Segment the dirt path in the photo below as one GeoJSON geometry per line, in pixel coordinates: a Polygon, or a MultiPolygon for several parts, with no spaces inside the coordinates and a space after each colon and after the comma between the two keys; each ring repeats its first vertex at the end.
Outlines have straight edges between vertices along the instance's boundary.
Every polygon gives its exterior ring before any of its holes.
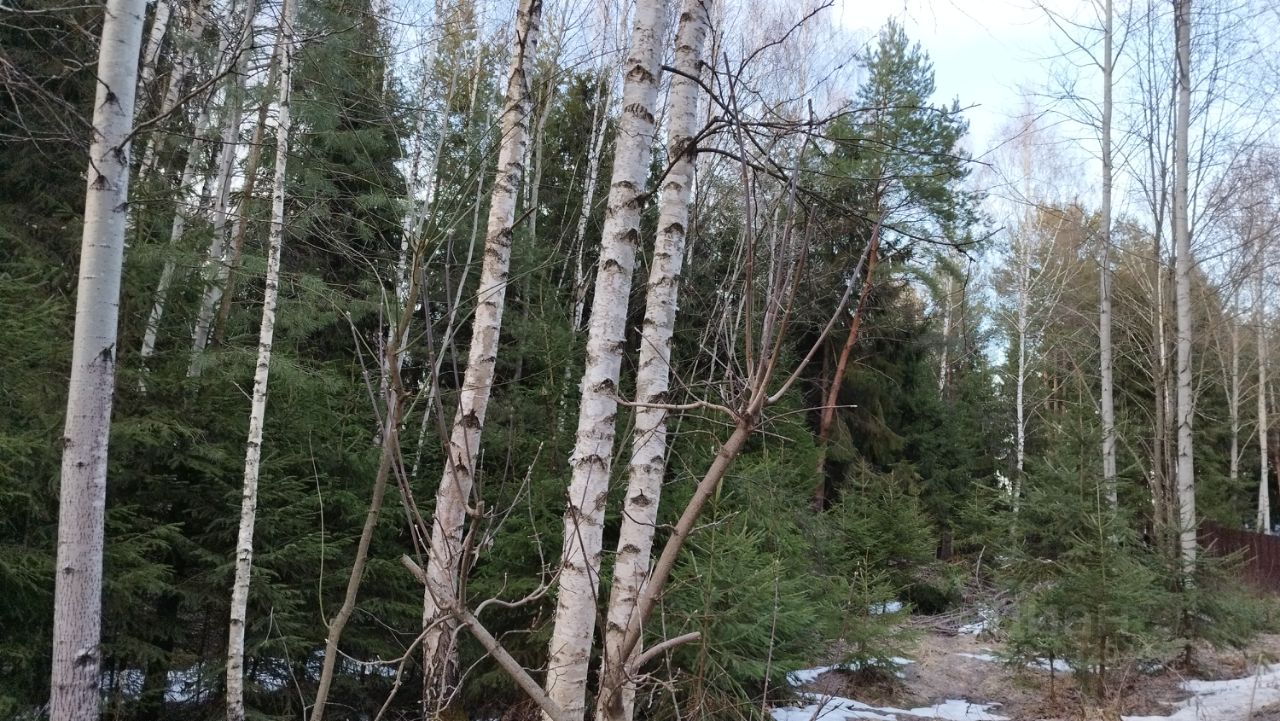
{"type": "MultiPolygon", "coordinates": [[[[897,683],[856,673],[833,671],[820,675],[803,689],[814,694],[856,700],[872,707],[866,711],[832,712],[821,721],[841,721],[845,718],[896,717],[902,721],[912,721],[920,709],[939,708],[937,718],[944,718],[946,701],[996,705],[974,713],[973,719],[996,714],[1012,721],[1118,721],[1122,716],[1165,717],[1195,721],[1280,721],[1280,666],[1274,667],[1274,675],[1251,661],[1273,662],[1280,657],[1280,636],[1262,636],[1248,650],[1216,652],[1209,649],[1198,650],[1195,677],[1208,680],[1237,679],[1236,687],[1252,686],[1246,703],[1214,705],[1213,698],[1197,699],[1181,685],[1189,678],[1175,669],[1160,669],[1150,673],[1118,670],[1109,680],[1110,692],[1104,701],[1082,692],[1070,672],[1051,672],[1046,668],[1016,668],[1000,661],[1000,643],[983,637],[928,632],[922,635],[897,683]],[[1246,680],[1257,670],[1257,683],[1246,680]]],[[[1191,684],[1209,695],[1226,690],[1229,684],[1191,684]]]]}

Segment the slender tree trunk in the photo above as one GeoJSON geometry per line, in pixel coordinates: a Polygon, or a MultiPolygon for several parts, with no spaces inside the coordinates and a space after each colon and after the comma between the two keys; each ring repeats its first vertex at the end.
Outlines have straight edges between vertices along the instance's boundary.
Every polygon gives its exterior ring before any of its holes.
{"type": "Polygon", "coordinates": [[[324,656],[315,699],[310,712],[310,721],[322,721],[338,660],[338,646],[346,626],[354,612],[374,533],[379,519],[388,479],[392,472],[399,441],[399,420],[402,406],[397,392],[393,391],[388,397],[387,415],[382,434],[382,449],[369,504],[342,604],[333,618],[326,623],[327,633],[324,656]]]}
{"type": "MultiPolygon", "coordinates": [[[[172,112],[180,98],[182,88],[188,74],[195,65],[196,50],[204,33],[207,20],[207,0],[198,0],[190,5],[191,22],[188,34],[191,41],[191,47],[184,52],[176,55],[158,112],[161,116],[172,112]]],[[[139,167],[138,181],[143,183],[153,170],[163,143],[163,135],[152,133],[144,145],[141,163],[139,167]]]]}
{"type": "Polygon", "coordinates": [[[587,276],[584,260],[586,244],[586,232],[593,206],[609,112],[609,102],[608,93],[612,91],[604,81],[601,73],[595,107],[593,109],[592,133],[590,137],[583,200],[577,224],[575,240],[575,262],[573,292],[574,304],[572,326],[575,332],[581,329],[585,311],[587,276]]]}
{"type": "Polygon", "coordinates": [[[1191,0],[1174,0],[1177,74],[1177,94],[1175,124],[1175,157],[1173,223],[1175,247],[1175,299],[1177,332],[1176,336],[1177,454],[1176,473],[1179,507],[1179,535],[1184,574],[1190,584],[1196,558],[1196,526],[1193,439],[1193,394],[1191,284],[1193,261],[1191,253],[1188,213],[1188,140],[1190,116],[1190,44],[1191,0]]]}
{"type": "MultiPolygon", "coordinates": [[[[695,168],[699,86],[705,42],[710,28],[710,6],[715,0],[683,0],[675,43],[675,73],[670,87],[667,153],[671,166],[660,188],[658,228],[648,282],[635,391],[636,403],[666,403],[670,384],[671,341],[675,324],[695,168]]],[[[620,648],[649,568],[660,496],[666,469],[667,433],[667,410],[641,406],[636,411],[629,476],[617,548],[604,645],[605,672],[623,676],[630,659],[621,657],[620,648]]],[[[605,721],[629,721],[633,718],[635,687],[628,679],[621,693],[610,696],[615,703],[606,703],[604,694],[595,718],[605,721]]]]}
{"type": "Polygon", "coordinates": [[[457,621],[448,611],[452,599],[459,599],[463,530],[476,472],[475,465],[493,382],[508,281],[515,209],[525,169],[522,165],[529,139],[529,124],[531,108],[530,81],[541,22],[542,0],[521,0],[517,15],[502,122],[502,137],[490,203],[483,260],[477,293],[471,345],[448,448],[446,464],[438,488],[426,574],[423,615],[424,631],[424,688],[437,708],[423,709],[429,714],[452,697],[457,673],[455,641],[457,621]]]}
{"type": "MultiPolygon", "coordinates": [[[[269,104],[264,102],[260,107],[245,163],[245,179],[241,190],[237,213],[233,223],[227,261],[224,265],[226,275],[222,283],[223,289],[216,319],[212,322],[212,344],[219,345],[224,338],[234,294],[234,286],[241,264],[249,217],[261,161],[269,104]]],[[[194,369],[195,375],[199,375],[199,365],[189,367],[189,376],[194,369]]],[[[272,65],[278,67],[278,56],[273,58],[272,65]]]]}
{"type": "MultiPolygon", "coordinates": [[[[236,53],[236,71],[227,88],[228,117],[225,122],[221,140],[221,150],[213,217],[213,233],[204,261],[205,286],[194,327],[191,357],[188,369],[188,377],[199,376],[199,358],[207,344],[212,324],[229,277],[231,259],[226,257],[226,226],[230,209],[230,189],[239,142],[239,134],[243,111],[240,93],[248,59],[248,48],[253,36],[253,22],[257,8],[256,0],[249,0],[245,9],[244,27],[236,53]]],[[[283,50],[278,42],[271,61],[273,65],[283,50]]],[[[246,188],[253,187],[246,178],[246,188]]]]}
{"type": "MultiPolygon", "coordinates": [[[[144,95],[151,92],[159,57],[170,19],[172,7],[169,0],[157,0],[153,15],[152,22],[142,54],[141,65],[139,72],[138,95],[144,95]]],[[[138,102],[139,107],[144,103],[138,102]]]]}
{"type": "Polygon", "coordinates": [[[226,224],[229,213],[229,195],[238,143],[238,135],[243,113],[238,105],[231,108],[224,128],[215,195],[212,227],[213,233],[204,260],[204,290],[194,327],[191,359],[188,370],[189,378],[198,375],[198,359],[207,344],[211,326],[224,290],[224,282],[227,275],[229,259],[225,257],[226,224]]]}
{"type": "Polygon", "coordinates": [[[400,372],[398,339],[406,337],[411,325],[419,290],[416,280],[421,270],[420,248],[415,253],[409,276],[411,280],[404,305],[400,309],[399,325],[392,334],[380,367],[391,376],[383,386],[388,389],[386,397],[386,413],[379,434],[381,441],[380,459],[365,520],[358,543],[342,604],[332,619],[326,622],[327,630],[324,655],[315,698],[309,717],[312,721],[319,721],[323,719],[339,656],[338,647],[347,624],[354,613],[374,533],[377,527],[389,477],[402,471],[399,465],[400,441],[399,436],[404,409],[404,386],[400,372]]]}
{"type": "Polygon", "coordinates": [[[121,273],[127,216],[129,176],[129,138],[132,128],[145,9],[145,0],[109,0],[106,4],[98,62],[76,308],[76,315],[61,465],[58,536],[56,558],[50,712],[51,721],[97,721],[99,708],[102,570],[108,445],[114,384],[121,273]]]}
{"type": "Polygon", "coordinates": [[[654,134],[660,62],[659,42],[664,34],[666,0],[638,0],[635,10],[609,197],[589,324],[575,448],[570,461],[572,472],[565,514],[557,609],[551,641],[546,687],[548,695],[572,719],[583,719],[588,670],[594,636],[605,507],[610,479],[615,432],[620,369],[625,341],[625,324],[654,134]]]}
{"type": "Polygon", "coordinates": [[[1229,455],[1229,479],[1233,488],[1239,477],[1240,433],[1241,427],[1239,410],[1241,393],[1240,362],[1240,331],[1238,319],[1238,303],[1233,303],[1232,317],[1229,337],[1230,349],[1229,347],[1228,410],[1231,436],[1229,455]]]}
{"type": "Polygon", "coordinates": [[[816,471],[818,477],[812,500],[814,511],[822,511],[827,505],[826,492],[826,447],[834,421],[839,394],[850,357],[858,339],[861,323],[873,284],[878,255],[878,248],[881,232],[881,221],[877,218],[869,245],[866,268],[858,302],[851,319],[850,327],[825,396],[818,427],[817,442],[819,452],[816,471]]]}
{"type": "MultiPolygon", "coordinates": [[[[147,320],[140,356],[145,368],[145,363],[155,352],[160,326],[167,304],[168,294],[176,268],[176,261],[172,254],[181,241],[194,206],[198,206],[203,191],[192,187],[204,153],[204,136],[208,132],[210,115],[206,106],[196,121],[196,134],[191,146],[179,181],[177,201],[169,239],[170,254],[166,259],[153,296],[152,307],[147,320]],[[189,200],[192,195],[196,200],[189,200]]],[[[141,389],[146,389],[145,377],[139,381],[141,389]]]]}
{"type": "Polygon", "coordinates": [[[1027,419],[1026,414],[1027,346],[1029,339],[1030,254],[1029,239],[1024,238],[1018,272],[1018,282],[1015,320],[1018,349],[1015,385],[1015,411],[1016,415],[1015,444],[1015,470],[1010,489],[1013,511],[1017,512],[1020,506],[1020,496],[1024,479],[1027,419]]]}
{"type": "Polygon", "coordinates": [[[1102,454],[1103,480],[1107,498],[1113,508],[1117,505],[1117,473],[1112,332],[1111,254],[1112,250],[1112,201],[1113,169],[1111,140],[1112,126],[1113,66],[1113,0],[1104,0],[1103,99],[1101,124],[1102,184],[1101,216],[1103,251],[1100,271],[1099,334],[1101,389],[1102,454]]]}
{"type": "Polygon", "coordinates": [[[1153,435],[1152,490],[1156,532],[1163,550],[1172,550],[1171,533],[1176,526],[1177,504],[1170,464],[1172,460],[1168,442],[1171,413],[1171,396],[1169,386],[1168,347],[1166,331],[1165,271],[1161,222],[1158,218],[1153,239],[1153,285],[1154,301],[1152,305],[1152,362],[1154,409],[1153,435]]]}
{"type": "Polygon", "coordinates": [[[272,200],[272,212],[263,306],[245,460],[242,502],[236,551],[236,570],[232,589],[227,654],[227,721],[244,721],[245,711],[243,694],[246,616],[251,574],[261,450],[278,294],[281,255],[285,231],[285,188],[291,120],[291,85],[297,0],[285,0],[281,13],[280,29],[277,44],[280,49],[281,71],[278,93],[278,117],[276,131],[276,153],[272,200]]]}
{"type": "Polygon", "coordinates": [[[952,299],[954,279],[948,274],[946,280],[943,304],[943,321],[942,338],[939,369],[938,390],[940,395],[945,391],[949,373],[949,347],[952,330],[952,299]]]}
{"type": "Polygon", "coordinates": [[[1264,266],[1263,260],[1264,240],[1262,231],[1255,234],[1255,262],[1257,266],[1254,277],[1253,319],[1256,332],[1258,375],[1257,410],[1257,429],[1260,457],[1258,499],[1258,529],[1264,533],[1271,533],[1271,506],[1269,486],[1268,445],[1267,371],[1268,351],[1265,329],[1264,266]]]}

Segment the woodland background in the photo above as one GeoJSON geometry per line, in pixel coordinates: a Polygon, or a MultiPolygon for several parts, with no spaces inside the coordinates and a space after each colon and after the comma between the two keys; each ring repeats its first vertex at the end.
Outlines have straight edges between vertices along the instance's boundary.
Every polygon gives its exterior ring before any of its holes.
{"type": "MultiPolygon", "coordinates": [[[[146,6],[132,146],[106,492],[98,698],[103,719],[199,719],[228,717],[228,651],[247,465],[258,464],[251,583],[244,577],[243,715],[314,719],[325,658],[334,668],[326,704],[331,718],[516,717],[535,708],[489,648],[452,620],[457,666],[442,671],[423,656],[424,590],[401,556],[430,571],[427,549],[481,305],[480,267],[492,253],[495,173],[514,118],[527,127],[506,224],[511,253],[482,440],[472,452],[474,486],[455,509],[466,518],[450,592],[539,683],[549,659],[577,507],[566,509],[592,335],[602,292],[621,325],[608,419],[601,552],[585,624],[602,639],[623,515],[649,293],[663,284],[659,190],[683,157],[692,169],[671,328],[670,387],[654,400],[669,431],[660,452],[655,558],[727,439],[749,418],[742,443],[708,498],[643,631],[643,645],[697,633],[649,662],[636,680],[635,716],[650,718],[755,718],[786,695],[786,672],[824,659],[877,669],[910,646],[909,614],[940,614],[1006,591],[1017,599],[1002,624],[1017,654],[1065,658],[1104,696],[1112,669],[1189,654],[1195,639],[1231,645],[1277,623],[1272,606],[1234,583],[1233,560],[1194,553],[1196,523],[1269,529],[1277,448],[1266,414],[1275,407],[1275,265],[1280,227],[1274,7],[1242,0],[1096,0],[1070,16],[1045,8],[1064,38],[1056,71],[1011,120],[996,149],[969,148],[964,98],[937,97],[929,54],[894,23],[867,39],[834,26],[828,5],[737,2],[573,2],[297,0],[291,11],[275,2],[159,0],[146,6]],[[660,16],[649,144],[635,145],[645,186],[615,205],[637,48],[631,31],[660,16]],[[260,460],[246,465],[267,288],[278,285],[266,410],[258,409],[260,460]],[[676,32],[696,4],[706,16],[706,44],[692,74],[679,75],[676,32]],[[626,204],[635,212],[634,269],[616,262],[608,222],[626,204]],[[522,67],[510,61],[534,8],[542,25],[522,67]],[[668,144],[667,128],[683,108],[697,137],[668,144]],[[1179,115],[1177,58],[1191,67],[1187,118],[1179,115]],[[1174,13],[1187,12],[1190,39],[1179,47],[1174,13]],[[325,648],[344,609],[339,652],[325,648]],[[694,105],[670,92],[682,76],[694,105]],[[1194,449],[1194,475],[1177,466],[1194,449]]],[[[0,8],[0,718],[41,718],[49,708],[60,472],[102,5],[16,0],[0,8]]],[[[579,697],[590,715],[610,662],[589,636],[579,697]]]]}

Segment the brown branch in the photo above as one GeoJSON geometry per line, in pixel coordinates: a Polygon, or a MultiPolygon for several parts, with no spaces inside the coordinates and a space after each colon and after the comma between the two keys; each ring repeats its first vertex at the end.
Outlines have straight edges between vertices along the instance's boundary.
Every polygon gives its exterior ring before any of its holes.
{"type": "MultiPolygon", "coordinates": [[[[572,721],[562,708],[545,693],[540,685],[528,672],[483,625],[471,612],[452,603],[441,603],[441,609],[458,619],[470,632],[486,651],[525,693],[553,721],[572,721]]],[[[402,555],[400,560],[413,576],[425,585],[427,580],[425,572],[419,565],[406,555],[402,555]]]]}

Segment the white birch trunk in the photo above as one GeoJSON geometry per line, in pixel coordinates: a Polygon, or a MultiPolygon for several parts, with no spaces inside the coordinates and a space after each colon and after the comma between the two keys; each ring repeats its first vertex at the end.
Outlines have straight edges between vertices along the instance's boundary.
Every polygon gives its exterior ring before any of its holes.
{"type": "Polygon", "coordinates": [[[945,390],[948,377],[949,353],[949,345],[952,327],[952,306],[953,278],[948,274],[945,287],[943,303],[944,308],[940,365],[939,370],[938,390],[940,394],[945,390]]]}
{"type": "Polygon", "coordinates": [[[1029,298],[1030,252],[1024,247],[1019,270],[1016,306],[1016,328],[1018,351],[1015,385],[1016,426],[1015,473],[1011,483],[1012,506],[1015,514],[1019,508],[1025,464],[1026,416],[1025,390],[1027,374],[1027,352],[1029,316],[1028,310],[1029,298]]]}
{"type": "Polygon", "coordinates": [[[1177,446],[1176,479],[1179,508],[1179,546],[1186,582],[1191,583],[1197,553],[1193,440],[1193,394],[1191,284],[1192,265],[1188,212],[1188,140],[1190,116],[1190,44],[1191,0],[1174,0],[1177,74],[1177,91],[1175,121],[1173,231],[1175,244],[1176,368],[1176,420],[1177,446]]]}
{"type": "Polygon", "coordinates": [[[145,9],[145,0],[109,0],[106,4],[97,69],[97,89],[94,102],[74,334],[61,467],[58,536],[56,557],[50,710],[51,721],[97,721],[99,707],[102,569],[108,445],[117,353],[116,344],[130,168],[128,141],[132,128],[145,9]]]}
{"type": "MultiPolygon", "coordinates": [[[[177,266],[171,250],[181,241],[191,215],[189,206],[182,203],[181,196],[192,183],[204,150],[211,123],[210,103],[206,100],[194,126],[196,130],[179,185],[179,199],[171,229],[169,241],[171,251],[165,262],[153,299],[152,309],[149,315],[140,356],[144,362],[154,353],[161,321],[167,305],[167,296],[177,266]]],[[[221,136],[221,151],[214,182],[214,245],[221,246],[227,215],[227,203],[236,149],[234,143],[241,119],[241,110],[236,92],[243,72],[237,72],[229,80],[225,93],[224,126],[221,136]]],[[[242,43],[250,42],[255,3],[250,1],[246,13],[242,43]]],[[[223,37],[219,43],[218,58],[225,58],[231,38],[223,37]]],[[[238,65],[242,71],[247,58],[241,44],[238,65]]],[[[145,378],[140,381],[140,386],[145,392],[145,378]]],[[[219,64],[214,73],[221,73],[223,68],[219,64]]]]}
{"type": "MultiPolygon", "coordinates": [[[[675,41],[675,68],[683,74],[673,75],[669,96],[667,157],[671,167],[660,187],[658,228],[648,281],[635,393],[636,403],[666,403],[669,388],[671,345],[678,306],[678,297],[694,179],[700,87],[694,79],[701,76],[702,55],[709,30],[711,0],[684,0],[675,41]]],[[[667,438],[667,410],[640,406],[636,411],[628,482],[618,542],[604,643],[606,671],[625,677],[630,659],[621,657],[621,648],[627,629],[635,620],[636,603],[648,573],[666,464],[667,438]]],[[[621,695],[601,693],[596,718],[609,721],[629,721],[633,717],[635,686],[628,680],[621,690],[621,695]]]]}
{"type": "MultiPolygon", "coordinates": [[[[170,113],[177,104],[187,75],[195,64],[196,49],[203,34],[207,20],[206,13],[206,2],[198,1],[190,6],[191,20],[189,32],[192,47],[176,55],[159,109],[158,114],[163,115],[170,113]]],[[[138,182],[144,182],[154,168],[164,135],[152,133],[145,144],[138,174],[138,182]]]]}
{"type": "Polygon", "coordinates": [[[637,0],[625,74],[623,104],[589,326],[575,449],[571,457],[572,477],[568,491],[557,607],[546,680],[546,692],[571,720],[584,718],[588,669],[594,635],[605,506],[608,492],[615,432],[620,369],[625,341],[625,324],[640,223],[642,196],[646,186],[654,134],[660,57],[659,42],[664,34],[666,0],[637,0]]]}
{"type": "MultiPolygon", "coordinates": [[[[176,268],[176,261],[172,253],[183,237],[192,209],[197,206],[204,191],[193,186],[204,149],[204,136],[209,128],[209,113],[206,106],[196,121],[197,131],[193,141],[179,181],[177,202],[169,239],[169,250],[154,295],[144,334],[140,355],[145,373],[145,363],[154,354],[160,325],[166,309],[168,294],[176,268]]],[[[145,376],[139,380],[140,388],[145,391],[145,376]]]]}
{"type": "Polygon", "coordinates": [[[1238,304],[1233,302],[1233,313],[1229,339],[1230,343],[1228,407],[1231,436],[1230,442],[1229,477],[1233,488],[1239,477],[1239,459],[1240,454],[1239,441],[1241,428],[1239,411],[1241,392],[1240,363],[1240,331],[1238,319],[1238,304]]]}
{"type": "Polygon", "coordinates": [[[238,145],[238,137],[243,110],[237,104],[229,109],[229,116],[223,130],[214,197],[214,211],[212,221],[212,236],[205,256],[202,276],[206,277],[205,286],[193,331],[192,357],[188,370],[188,377],[198,376],[198,357],[207,346],[213,320],[220,303],[229,269],[225,251],[227,223],[229,215],[229,197],[238,145]]]}
{"type": "Polygon", "coordinates": [[[236,51],[236,71],[228,84],[226,92],[226,116],[221,137],[221,147],[214,198],[211,241],[204,260],[205,286],[193,331],[191,358],[188,369],[188,377],[199,376],[199,356],[207,346],[214,317],[218,309],[230,272],[229,260],[226,256],[227,225],[230,208],[230,190],[238,147],[240,127],[243,116],[242,98],[240,97],[241,79],[245,74],[249,54],[247,50],[253,36],[253,22],[257,6],[255,0],[250,0],[245,10],[245,21],[241,42],[236,51]]]}
{"type": "Polygon", "coordinates": [[[584,263],[586,232],[593,206],[606,128],[609,115],[607,94],[610,90],[602,81],[602,75],[593,114],[592,132],[589,144],[588,158],[583,200],[576,229],[575,242],[575,262],[573,291],[574,303],[572,327],[575,332],[581,329],[585,310],[586,285],[587,279],[584,263]]]}
{"type": "Polygon", "coordinates": [[[228,721],[243,721],[245,717],[244,698],[244,668],[246,616],[251,574],[261,449],[279,284],[281,254],[285,230],[285,188],[291,120],[291,80],[297,0],[285,0],[277,43],[280,48],[280,81],[278,87],[278,115],[276,133],[276,152],[265,286],[246,452],[241,512],[236,551],[236,570],[232,589],[226,671],[228,721]]]}
{"type": "Polygon", "coordinates": [[[435,702],[448,702],[456,676],[456,618],[450,616],[452,601],[457,598],[462,557],[462,534],[475,476],[475,465],[492,386],[508,280],[515,208],[524,172],[523,162],[529,138],[530,82],[541,19],[542,0],[522,0],[518,9],[502,122],[502,137],[491,198],[468,360],[438,491],[427,566],[423,608],[425,676],[424,688],[435,702]]]}
{"type": "Polygon", "coordinates": [[[1155,301],[1153,310],[1154,354],[1153,372],[1155,376],[1155,427],[1153,437],[1155,451],[1153,462],[1155,473],[1154,496],[1158,498],[1161,512],[1159,519],[1164,537],[1175,527],[1176,499],[1168,439],[1170,424],[1172,420],[1172,403],[1169,385],[1169,362],[1166,313],[1165,268],[1163,261],[1163,244],[1158,225],[1153,244],[1154,271],[1153,278],[1155,301]]]}
{"type": "Polygon", "coordinates": [[[149,93],[155,76],[156,68],[171,15],[172,6],[168,0],[157,0],[153,15],[152,22],[142,54],[141,65],[139,72],[138,93],[142,94],[149,93]]]}
{"type": "MultiPolygon", "coordinates": [[[[241,264],[243,246],[247,230],[250,210],[257,182],[270,104],[266,99],[259,105],[258,113],[244,164],[244,179],[237,212],[232,223],[227,261],[223,267],[224,274],[221,279],[221,299],[216,317],[211,327],[211,342],[217,343],[225,331],[234,294],[235,275],[241,264]]],[[[269,65],[265,94],[269,95],[276,83],[279,70],[279,43],[273,50],[269,65]]],[[[199,372],[198,366],[194,369],[199,372]]]]}
{"type": "Polygon", "coordinates": [[[1268,352],[1265,327],[1264,275],[1263,248],[1263,232],[1258,232],[1255,236],[1255,257],[1256,269],[1254,279],[1253,319],[1256,327],[1257,358],[1258,368],[1257,413],[1257,430],[1259,446],[1258,529],[1264,533],[1271,533],[1271,504],[1269,494],[1268,425],[1267,390],[1267,374],[1268,352]]]}
{"type": "Polygon", "coordinates": [[[1112,334],[1111,262],[1112,240],[1112,201],[1113,169],[1111,140],[1113,80],[1113,0],[1104,0],[1103,98],[1101,126],[1102,186],[1101,215],[1103,250],[1100,273],[1099,334],[1101,389],[1102,455],[1103,479],[1106,496],[1112,508],[1117,506],[1117,473],[1112,334]]]}

